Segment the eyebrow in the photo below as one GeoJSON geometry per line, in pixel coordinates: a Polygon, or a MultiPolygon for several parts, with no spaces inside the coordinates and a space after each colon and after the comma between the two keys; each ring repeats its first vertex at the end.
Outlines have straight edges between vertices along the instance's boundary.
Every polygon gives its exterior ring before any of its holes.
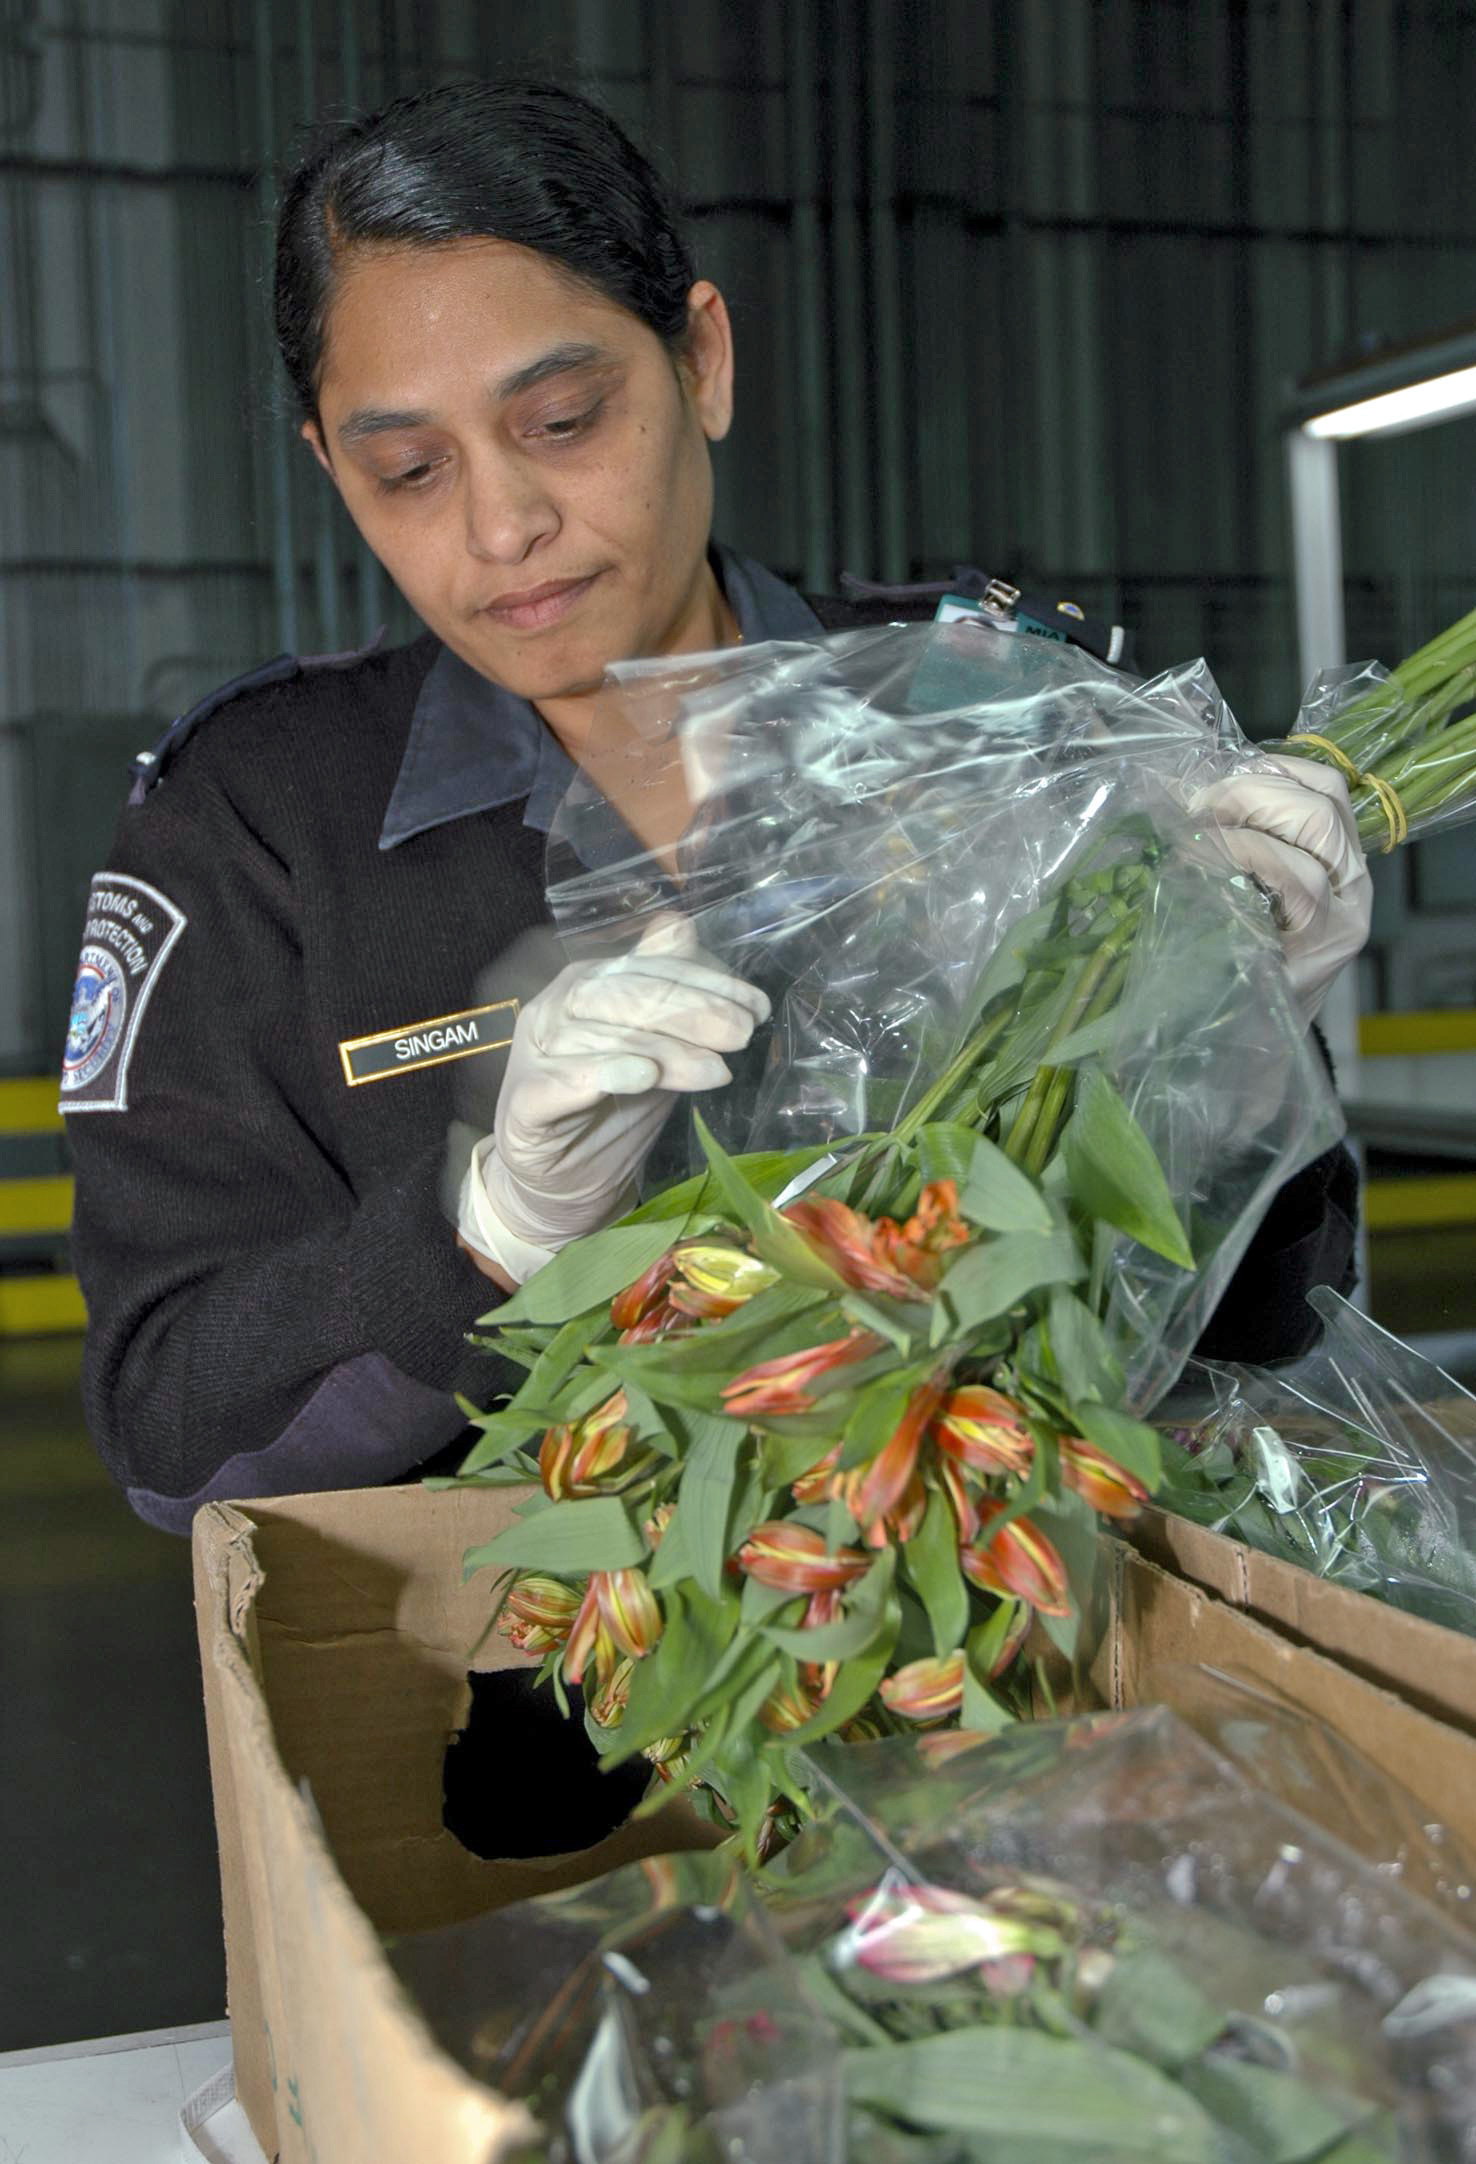
{"type": "MultiPolygon", "coordinates": [[[[592,343],[568,342],[557,345],[497,382],[493,395],[499,402],[513,399],[550,378],[613,363],[614,356],[606,349],[592,343]]],[[[433,424],[434,416],[423,410],[364,407],[353,410],[335,431],[341,443],[351,446],[379,435],[433,424]]]]}

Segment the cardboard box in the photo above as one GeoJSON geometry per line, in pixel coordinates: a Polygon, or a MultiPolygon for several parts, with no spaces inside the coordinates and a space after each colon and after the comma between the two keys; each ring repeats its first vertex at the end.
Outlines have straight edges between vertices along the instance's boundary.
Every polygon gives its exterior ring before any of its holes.
{"type": "MultiPolygon", "coordinates": [[[[522,2108],[480,2086],[441,2052],[384,1961],[379,1934],[452,1922],[664,1847],[690,1845],[706,1834],[685,1812],[631,1826],[584,1855],[548,1863],[492,1864],[471,1857],[440,1825],[442,1754],[467,1705],[467,1654],[484,1628],[488,1579],[461,1583],[461,1553],[505,1523],[515,1492],[395,1488],[206,1507],[195,1521],[196,1590],[221,1859],[229,1999],[238,2094],[267,2157],[302,2164],[489,2164],[527,2134],[522,2108]]],[[[1114,1542],[1108,1544],[1108,1612],[1094,1672],[1101,1698],[1115,1706],[1175,1695],[1189,1663],[1204,1663],[1318,1715],[1448,1816],[1460,1804],[1476,1837],[1476,1739],[1450,1729],[1114,1542]]],[[[481,1649],[477,1663],[491,1668],[511,1657],[500,1637],[481,1649]]]]}
{"type": "Polygon", "coordinates": [[[1158,1511],[1145,1511],[1130,1534],[1134,1547],[1148,1559],[1345,1668],[1468,1736],[1476,1736],[1476,1639],[1404,1613],[1362,1593],[1321,1579],[1287,1562],[1263,1554],[1233,1539],[1158,1511]]]}

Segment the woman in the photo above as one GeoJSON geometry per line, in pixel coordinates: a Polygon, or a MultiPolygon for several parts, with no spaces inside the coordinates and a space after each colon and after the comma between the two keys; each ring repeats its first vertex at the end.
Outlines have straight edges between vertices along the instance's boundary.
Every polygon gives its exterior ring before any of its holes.
{"type": "MultiPolygon", "coordinates": [[[[307,444],[369,545],[429,629],[399,650],[269,665],[196,708],[145,763],[90,903],[63,1089],[77,1174],[75,1253],[91,1316],[83,1387],[97,1446],[145,1518],[183,1532],[206,1497],[370,1484],[403,1477],[454,1442],[462,1423],[451,1392],[499,1387],[464,1335],[476,1316],[558,1246],[621,1210],[676,1093],[714,1086],[765,1014],[764,997],[690,949],[679,925],[623,963],[557,970],[520,1007],[476,996],[480,975],[544,925],[543,838],[574,761],[592,759],[592,694],[607,664],[932,610],[813,601],[711,541],[711,446],[730,425],[734,351],[722,295],[695,274],[661,187],[613,121],[553,87],[457,85],[324,134],[286,187],[277,242],[276,326],[307,444]],[[462,1193],[457,1237],[437,1200],[446,1131],[462,1062],[495,1104],[462,1193]]],[[[1284,780],[1236,784],[1217,809],[1242,860],[1282,901],[1289,965],[1307,1004],[1367,932],[1362,863],[1337,777],[1289,764],[1284,780]]],[[[1336,1151],[1283,1190],[1215,1324],[1215,1343],[1258,1359],[1296,1351],[1309,1335],[1308,1285],[1349,1280],[1355,1188],[1347,1155],[1336,1151]]],[[[681,830],[681,805],[654,811],[668,839],[681,830]]]]}

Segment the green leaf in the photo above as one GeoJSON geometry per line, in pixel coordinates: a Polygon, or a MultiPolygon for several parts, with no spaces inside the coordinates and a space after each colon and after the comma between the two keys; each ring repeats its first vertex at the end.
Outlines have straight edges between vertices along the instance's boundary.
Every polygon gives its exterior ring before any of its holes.
{"type": "Polygon", "coordinates": [[[867,1651],[884,1627],[886,1603],[891,1592],[895,1570],[895,1550],[882,1549],[868,1572],[847,1590],[843,1616],[833,1623],[806,1628],[791,1628],[774,1624],[764,1625],[762,1635],[772,1643],[803,1661],[846,1661],[867,1651]]]}
{"type": "Polygon", "coordinates": [[[463,1562],[464,1578],[488,1564],[567,1575],[639,1566],[646,1558],[644,1539],[616,1497],[562,1501],[507,1527],[493,1539],[467,1550],[463,1562]]]}
{"type": "Polygon", "coordinates": [[[1090,1506],[1076,1493],[1068,1491],[1041,1502],[1034,1511],[1035,1522],[1056,1547],[1065,1565],[1074,1612],[1066,1618],[1041,1616],[1039,1621],[1054,1644],[1068,1660],[1075,1658],[1082,1620],[1092,1606],[1102,1559],[1098,1521],[1090,1506]]]}
{"type": "Polygon", "coordinates": [[[554,1396],[583,1358],[590,1343],[609,1319],[603,1311],[598,1310],[574,1318],[561,1327],[537,1360],[509,1406],[491,1414],[476,1416],[473,1423],[483,1430],[482,1440],[472,1448],[460,1471],[475,1471],[504,1459],[530,1435],[541,1432],[550,1422],[536,1410],[554,1396]]]}
{"type": "Polygon", "coordinates": [[[931,1491],[923,1521],[903,1551],[904,1570],[927,1610],[936,1655],[943,1658],[960,1644],[967,1627],[969,1611],[968,1589],[958,1566],[956,1522],[951,1507],[942,1491],[931,1491]]]}
{"type": "Polygon", "coordinates": [[[680,1500],[685,1545],[692,1572],[703,1592],[715,1600],[721,1595],[728,1551],[729,1519],[737,1473],[739,1450],[747,1434],[744,1424],[715,1415],[691,1414],[686,1416],[686,1460],[681,1481],[680,1500]]]}
{"type": "Polygon", "coordinates": [[[1049,1348],[1057,1376],[1071,1399],[1118,1398],[1123,1386],[1123,1371],[1099,1320],[1076,1294],[1063,1286],[1052,1289],[1048,1311],[1049,1348]]]}
{"type": "Polygon", "coordinates": [[[664,1628],[656,1647],[634,1666],[627,1705],[617,1732],[607,1750],[607,1760],[617,1762],[662,1737],[684,1733],[689,1724],[690,1712],[702,1693],[709,1674],[730,1641],[737,1621],[736,1606],[688,1598],[681,1587],[672,1587],[663,1598],[664,1628]]]}
{"type": "Polygon", "coordinates": [[[503,1324],[518,1322],[560,1323],[607,1304],[663,1254],[671,1243],[669,1226],[661,1222],[638,1224],[618,1223],[569,1243],[529,1279],[502,1307],[483,1320],[503,1324]]]}
{"type": "Polygon", "coordinates": [[[773,1489],[786,1489],[811,1469],[826,1452],[831,1440],[826,1423],[817,1432],[792,1433],[787,1426],[782,1434],[766,1432],[758,1440],[758,1461],[767,1485],[773,1489]]]}
{"type": "Polygon", "coordinates": [[[1033,1291],[1047,1285],[1075,1282],[1085,1274],[1082,1260],[1071,1233],[1059,1227],[1046,1234],[1020,1233],[1006,1234],[964,1249],[943,1276],[939,1297],[953,1313],[959,1331],[968,1332],[1006,1313],[1033,1291]]]}
{"type": "Polygon", "coordinates": [[[945,1179],[952,1179],[961,1183],[967,1179],[980,1137],[972,1127],[960,1122],[936,1122],[919,1128],[915,1138],[917,1169],[923,1184],[945,1179]]]}
{"type": "Polygon", "coordinates": [[[853,2102],[871,2105],[923,2131],[976,2133],[987,2128],[992,2143],[1016,2139],[1062,2144],[1063,2157],[1079,2146],[1082,2164],[1106,2151],[1118,2151],[1153,2164],[1214,2164],[1221,2152],[1215,2127],[1202,2109],[1164,2074],[1131,2056],[1091,2042],[1045,2036],[1013,2026],[961,2028],[911,2041],[846,2050],[843,2061],[847,2093],[853,2102]]]}
{"type": "Polygon", "coordinates": [[[961,1728],[983,1734],[993,1734],[1013,1724],[1014,1717],[992,1687],[990,1677],[1021,1604],[1014,1599],[1002,1599],[989,1618],[970,1632],[965,1647],[964,1694],[960,1717],[961,1728]]]}
{"type": "Polygon", "coordinates": [[[911,1395],[923,1382],[929,1370],[925,1365],[916,1365],[881,1375],[862,1390],[846,1423],[839,1468],[847,1469],[868,1459],[888,1441],[902,1418],[911,1395]]]}
{"type": "Polygon", "coordinates": [[[803,1748],[830,1734],[860,1713],[874,1695],[887,1669],[901,1624],[900,1605],[893,1594],[886,1600],[881,1630],[870,1651],[843,1663],[828,1696],[813,1716],[785,1738],[786,1748],[803,1748]]]}
{"type": "Polygon", "coordinates": [[[1063,1143],[1071,1186],[1079,1203],[1092,1217],[1109,1223],[1175,1264],[1192,1271],[1196,1262],[1163,1172],[1150,1142],[1114,1087],[1098,1069],[1085,1069],[1079,1079],[1076,1106],[1063,1143]]]}
{"type": "Polygon", "coordinates": [[[750,1186],[738,1167],[712,1135],[700,1114],[693,1110],[694,1128],[709,1162],[720,1205],[751,1233],[755,1249],[761,1259],[790,1279],[835,1293],[845,1290],[844,1280],[772,1206],[750,1186]]]}
{"type": "Polygon", "coordinates": [[[1137,1478],[1152,1492],[1162,1480],[1162,1459],[1161,1438],[1154,1428],[1111,1406],[1087,1402],[1072,1405],[1072,1415],[1082,1436],[1137,1478]]]}
{"type": "Polygon", "coordinates": [[[1050,1233],[1053,1223],[1048,1207],[1033,1181],[997,1146],[980,1135],[975,1137],[974,1157],[960,1192],[960,1212],[974,1223],[998,1233],[1050,1233]]]}
{"type": "Polygon", "coordinates": [[[1112,1961],[1098,1995],[1093,2025],[1102,2040],[1172,2071],[1204,2052],[1225,2027],[1225,2011],[1211,2003],[1184,1970],[1149,1948],[1118,1954],[1112,1961]]]}
{"type": "MultiPolygon", "coordinates": [[[[765,1199],[772,1199],[813,1163],[843,1147],[849,1149],[864,1138],[858,1137],[791,1150],[747,1153],[730,1160],[749,1187],[765,1199]]],[[[627,1214],[622,1223],[630,1224],[663,1221],[704,1214],[717,1215],[718,1192],[710,1172],[701,1172],[657,1194],[627,1214]]]]}
{"type": "Polygon", "coordinates": [[[1215,2059],[1179,2070],[1181,2087],[1221,2123],[1242,2138],[1250,2153],[1265,2164],[1307,2164],[1323,2155],[1328,2147],[1373,2117],[1374,2106],[1362,2099],[1320,2092],[1279,2070],[1237,2061],[1215,2059]]]}
{"type": "Polygon", "coordinates": [[[692,1560],[688,1552],[685,1536],[685,1521],[679,1500],[649,1565],[648,1578],[653,1590],[663,1591],[694,1574],[692,1560]]]}

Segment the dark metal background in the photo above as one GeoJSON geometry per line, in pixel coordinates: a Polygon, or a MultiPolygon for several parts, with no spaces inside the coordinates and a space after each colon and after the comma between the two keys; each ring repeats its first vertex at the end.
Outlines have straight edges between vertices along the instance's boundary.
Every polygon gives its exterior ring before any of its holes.
{"type": "MultiPolygon", "coordinates": [[[[1277,414],[1287,380],[1385,337],[1408,338],[1476,313],[1476,230],[1468,117],[1476,107],[1476,8],[1376,0],[752,0],[644,0],[0,0],[0,859],[0,942],[15,965],[0,987],[0,1070],[51,1065],[85,879],[123,791],[116,747],[273,650],[329,650],[406,622],[279,409],[264,300],[274,161],[308,112],[383,98],[458,72],[553,71],[605,100],[679,181],[702,265],[730,297],[740,346],[740,420],[719,461],[723,534],[808,583],[945,571],[959,560],[1042,581],[1133,624],[1147,665],[1208,653],[1238,713],[1257,734],[1282,727],[1298,689],[1277,414]]],[[[1472,421],[1344,455],[1350,650],[1393,658],[1473,598],[1472,421]]],[[[1446,907],[1469,905],[1476,885],[1448,846],[1426,877],[1446,907]]]]}

